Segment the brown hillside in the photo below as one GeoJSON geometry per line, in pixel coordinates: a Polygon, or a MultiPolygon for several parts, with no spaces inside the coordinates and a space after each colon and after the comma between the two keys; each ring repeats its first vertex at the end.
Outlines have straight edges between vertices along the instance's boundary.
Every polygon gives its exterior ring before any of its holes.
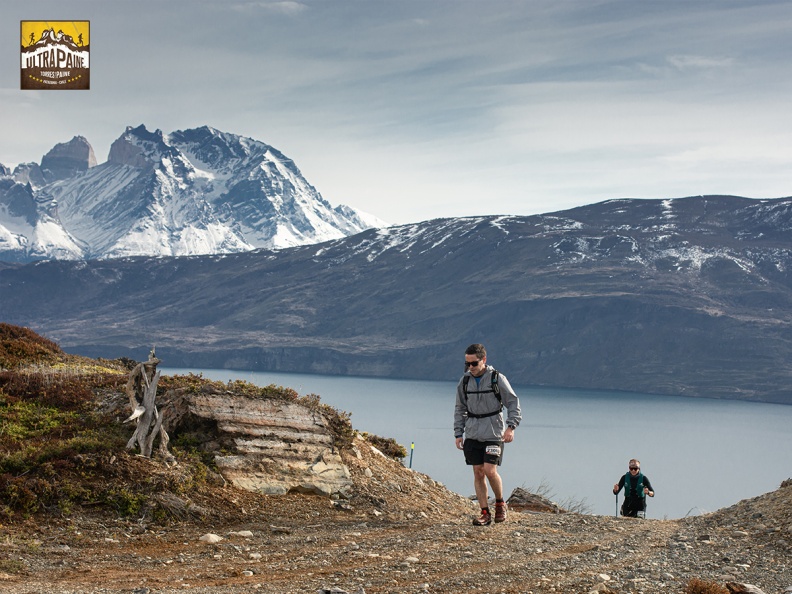
{"type": "MultiPolygon", "coordinates": [[[[753,583],[767,594],[778,594],[792,584],[792,484],[788,480],[778,490],[705,516],[674,520],[639,520],[579,514],[510,513],[506,523],[484,528],[472,527],[474,505],[422,474],[409,470],[371,445],[375,442],[385,449],[389,441],[358,434],[340,450],[354,485],[349,497],[336,499],[304,494],[265,496],[229,486],[217,472],[209,456],[184,435],[172,435],[171,449],[179,462],[174,467],[124,451],[132,428],[119,422],[129,413],[123,392],[127,371],[126,363],[74,358],[66,361],[54,350],[51,365],[20,363],[0,375],[0,588],[9,594],[58,593],[224,593],[407,592],[482,593],[617,592],[684,592],[694,578],[722,588],[729,582],[753,583]],[[213,544],[200,539],[207,533],[223,538],[213,544]]],[[[194,376],[162,379],[161,390],[193,389],[207,380],[194,376]]],[[[238,383],[235,390],[257,390],[238,383]]]]}

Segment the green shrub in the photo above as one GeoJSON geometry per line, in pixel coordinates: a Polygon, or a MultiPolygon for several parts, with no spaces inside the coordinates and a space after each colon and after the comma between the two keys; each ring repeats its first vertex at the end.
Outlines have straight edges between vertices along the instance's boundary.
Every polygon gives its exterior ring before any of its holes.
{"type": "Polygon", "coordinates": [[[0,440],[16,442],[21,442],[48,434],[69,425],[73,422],[75,417],[74,413],[64,412],[56,408],[45,406],[38,402],[28,401],[18,401],[14,403],[7,403],[0,393],[0,440]]]}
{"type": "Polygon", "coordinates": [[[114,487],[109,489],[102,494],[102,499],[113,508],[122,516],[136,516],[140,514],[146,504],[147,506],[148,497],[144,494],[131,491],[123,487],[114,487]]]}

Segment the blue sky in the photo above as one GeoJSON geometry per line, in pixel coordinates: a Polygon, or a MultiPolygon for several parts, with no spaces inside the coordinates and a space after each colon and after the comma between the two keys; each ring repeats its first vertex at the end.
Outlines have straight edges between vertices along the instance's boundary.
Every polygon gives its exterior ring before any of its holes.
{"type": "Polygon", "coordinates": [[[170,131],[207,125],[267,142],[291,157],[306,177],[331,204],[347,203],[395,224],[470,215],[545,213],[614,198],[664,198],[706,194],[732,194],[758,198],[792,196],[792,3],[725,0],[523,0],[323,0],[250,2],[185,0],[38,0],[34,3],[0,0],[3,18],[0,55],[0,163],[38,161],[55,144],[83,134],[92,144],[99,162],[105,161],[111,143],[130,125],[170,131]],[[19,22],[23,20],[91,20],[91,91],[19,91],[19,22]]]}

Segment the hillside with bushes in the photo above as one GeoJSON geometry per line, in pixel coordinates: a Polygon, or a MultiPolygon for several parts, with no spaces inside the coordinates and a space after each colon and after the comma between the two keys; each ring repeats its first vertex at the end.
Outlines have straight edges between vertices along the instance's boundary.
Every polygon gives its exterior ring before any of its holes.
{"type": "Polygon", "coordinates": [[[507,522],[482,529],[471,524],[476,505],[426,476],[406,468],[398,460],[405,450],[389,438],[369,435],[351,427],[348,414],[323,406],[318,397],[275,386],[260,388],[240,381],[224,384],[193,376],[161,377],[156,391],[164,418],[176,402],[188,403],[178,423],[170,416],[172,461],[141,456],[126,447],[132,431],[129,399],[125,389],[134,361],[83,358],[64,353],[57,344],[23,328],[0,323],[0,590],[13,594],[57,591],[64,594],[191,592],[197,594],[334,592],[338,593],[433,592],[547,593],[552,592],[684,592],[688,594],[723,594],[751,584],[766,594],[779,594],[792,584],[792,481],[787,481],[777,490],[708,515],[677,520],[641,520],[590,515],[551,508],[556,513],[510,512],[507,522]],[[328,419],[334,447],[348,471],[350,486],[344,493],[322,496],[297,490],[268,496],[236,487],[216,461],[236,447],[219,424],[194,421],[189,403],[206,394],[305,406],[328,419]]]}

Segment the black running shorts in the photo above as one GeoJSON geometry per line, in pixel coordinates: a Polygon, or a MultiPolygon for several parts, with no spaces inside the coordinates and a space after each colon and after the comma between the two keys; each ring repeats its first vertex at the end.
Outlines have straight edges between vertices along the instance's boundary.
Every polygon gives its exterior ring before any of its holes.
{"type": "Polygon", "coordinates": [[[463,449],[467,465],[480,465],[486,463],[501,465],[503,452],[503,441],[488,441],[484,442],[470,439],[465,439],[463,445],[463,449]]]}

